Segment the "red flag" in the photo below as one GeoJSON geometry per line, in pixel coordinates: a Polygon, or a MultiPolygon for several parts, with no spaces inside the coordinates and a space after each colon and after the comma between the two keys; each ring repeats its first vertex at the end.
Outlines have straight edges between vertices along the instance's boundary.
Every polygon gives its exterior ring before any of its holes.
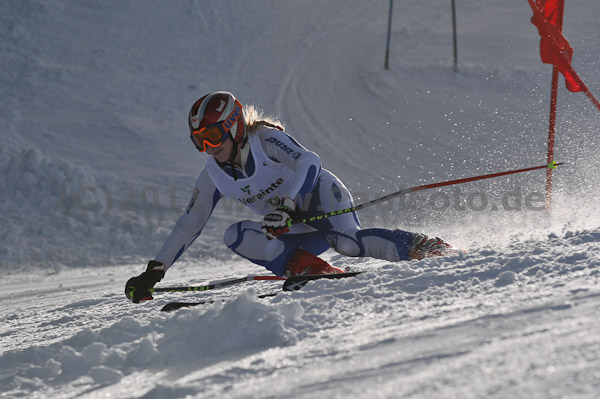
{"type": "Polygon", "coordinates": [[[583,84],[571,65],[573,50],[562,34],[562,16],[564,8],[564,0],[536,0],[535,5],[529,0],[530,5],[533,10],[534,14],[531,21],[537,28],[541,36],[540,49],[541,58],[543,63],[553,64],[564,75],[567,89],[573,92],[584,91],[583,84]]]}
{"type": "Polygon", "coordinates": [[[535,2],[537,7],[548,21],[547,22],[557,27],[562,31],[562,15],[564,11],[564,0],[536,0],[535,2]]]}

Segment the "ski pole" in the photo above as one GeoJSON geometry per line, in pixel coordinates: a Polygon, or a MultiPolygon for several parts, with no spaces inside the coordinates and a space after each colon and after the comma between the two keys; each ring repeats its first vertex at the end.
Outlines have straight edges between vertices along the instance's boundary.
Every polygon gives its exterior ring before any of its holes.
{"type": "Polygon", "coordinates": [[[206,285],[196,286],[189,286],[167,287],[160,287],[154,288],[154,292],[181,292],[200,291],[204,291],[228,286],[241,283],[248,281],[273,280],[285,280],[284,278],[277,276],[258,276],[248,276],[214,283],[206,285]]]}
{"type": "Polygon", "coordinates": [[[360,210],[402,195],[418,191],[470,182],[498,177],[508,175],[526,172],[541,169],[554,169],[558,166],[564,164],[553,161],[548,164],[539,166],[521,169],[501,172],[471,177],[458,179],[435,183],[422,185],[404,189],[375,199],[352,207],[321,214],[309,216],[302,216],[288,220],[287,226],[315,221],[360,210]]]}

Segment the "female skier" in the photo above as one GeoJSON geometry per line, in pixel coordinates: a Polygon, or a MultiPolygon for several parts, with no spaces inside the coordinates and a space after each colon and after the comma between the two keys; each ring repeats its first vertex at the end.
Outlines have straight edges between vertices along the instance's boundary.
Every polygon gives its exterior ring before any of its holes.
{"type": "Polygon", "coordinates": [[[225,231],[224,240],[227,247],[239,255],[279,276],[327,274],[344,272],[316,256],[330,248],[343,255],[355,257],[370,257],[392,261],[401,261],[444,255],[449,246],[440,239],[406,231],[377,228],[362,229],[356,212],[343,214],[313,222],[288,226],[287,222],[297,214],[317,214],[353,207],[353,200],[349,191],[335,175],[323,168],[318,155],[302,146],[285,132],[278,122],[262,117],[262,113],[252,106],[243,109],[242,104],[229,92],[215,92],[206,95],[195,102],[190,111],[188,121],[191,139],[198,150],[211,156],[196,182],[191,202],[154,259],[148,262],[146,271],[126,283],[125,294],[133,302],[152,299],[153,286],[164,277],[166,271],[184,252],[201,233],[219,199],[224,196],[240,202],[263,217],[262,222],[245,220],[233,224],[225,231]]]}

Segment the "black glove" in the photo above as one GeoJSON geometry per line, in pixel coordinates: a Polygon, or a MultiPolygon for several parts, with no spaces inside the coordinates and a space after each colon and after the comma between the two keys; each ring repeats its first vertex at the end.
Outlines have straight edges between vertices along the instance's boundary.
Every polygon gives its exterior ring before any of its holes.
{"type": "Polygon", "coordinates": [[[296,207],[294,201],[288,198],[284,198],[280,200],[278,205],[275,210],[265,215],[261,224],[261,228],[263,232],[269,240],[273,239],[285,233],[289,232],[288,222],[292,219],[296,207]]]}
{"type": "Polygon", "coordinates": [[[130,278],[127,282],[125,288],[125,296],[134,303],[138,303],[142,300],[149,300],[153,299],[152,295],[154,291],[154,285],[164,277],[165,273],[165,265],[161,262],[151,260],[148,264],[146,271],[138,276],[130,278]]]}

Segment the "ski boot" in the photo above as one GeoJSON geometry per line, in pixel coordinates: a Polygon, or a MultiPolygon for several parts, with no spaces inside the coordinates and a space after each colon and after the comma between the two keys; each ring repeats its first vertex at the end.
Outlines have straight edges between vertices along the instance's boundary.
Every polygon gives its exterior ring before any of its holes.
{"type": "Polygon", "coordinates": [[[325,261],[318,257],[302,249],[298,249],[291,257],[286,266],[285,273],[285,277],[289,277],[299,275],[314,275],[335,274],[344,273],[344,271],[330,265],[325,261]]]}

